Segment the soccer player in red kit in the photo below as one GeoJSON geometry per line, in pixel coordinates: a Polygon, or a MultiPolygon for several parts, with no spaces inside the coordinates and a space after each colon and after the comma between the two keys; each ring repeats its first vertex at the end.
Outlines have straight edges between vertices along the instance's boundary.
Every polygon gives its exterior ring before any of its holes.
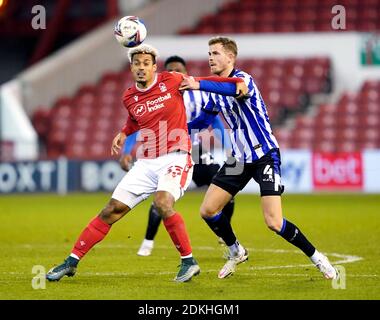
{"type": "Polygon", "coordinates": [[[223,78],[219,77],[199,78],[186,77],[182,74],[167,72],[157,73],[156,59],[157,55],[156,49],[148,45],[141,45],[130,50],[128,54],[135,83],[135,86],[126,90],[123,97],[123,102],[128,113],[127,121],[121,132],[114,138],[111,149],[111,154],[117,154],[123,145],[127,136],[139,130],[144,142],[137,154],[138,159],[130,171],[124,176],[115,189],[110,200],[106,206],[88,225],[81,233],[70,254],[61,265],[51,269],[45,277],[51,281],[59,281],[64,275],[73,276],[80,260],[95,244],[103,240],[113,224],[150,195],[154,193],[154,203],[163,220],[165,227],[181,256],[181,265],[178,273],[174,280],[178,282],[185,282],[200,273],[200,269],[192,254],[192,250],[184,222],[181,216],[174,208],[174,203],[183,195],[191,180],[193,167],[191,156],[191,143],[187,128],[186,113],[182,97],[181,90],[192,88],[206,90],[217,93],[232,95],[247,93],[248,89],[244,83],[238,78],[223,78]]]}

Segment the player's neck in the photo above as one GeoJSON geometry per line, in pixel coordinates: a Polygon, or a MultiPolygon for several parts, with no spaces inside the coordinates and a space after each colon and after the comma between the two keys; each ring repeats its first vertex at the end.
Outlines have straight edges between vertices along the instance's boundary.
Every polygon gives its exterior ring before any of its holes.
{"type": "Polygon", "coordinates": [[[136,82],[136,84],[137,88],[142,89],[146,89],[150,87],[154,82],[156,79],[156,75],[154,75],[149,81],[143,82],[136,82]]]}
{"type": "Polygon", "coordinates": [[[229,77],[229,76],[234,68],[235,67],[231,66],[225,69],[221,72],[220,72],[219,76],[224,77],[229,77]]]}

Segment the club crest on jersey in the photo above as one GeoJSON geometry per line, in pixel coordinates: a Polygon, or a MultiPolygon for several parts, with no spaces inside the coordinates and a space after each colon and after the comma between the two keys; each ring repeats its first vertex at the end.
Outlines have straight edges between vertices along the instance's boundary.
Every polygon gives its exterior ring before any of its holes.
{"type": "Polygon", "coordinates": [[[166,92],[167,90],[167,88],[165,84],[161,82],[160,84],[159,82],[159,88],[161,92],[166,92]]]}
{"type": "Polygon", "coordinates": [[[144,113],[145,115],[146,110],[147,110],[145,105],[141,104],[137,105],[133,108],[133,114],[137,117],[141,117],[144,113]]]}
{"type": "Polygon", "coordinates": [[[137,103],[138,99],[138,96],[134,96],[134,99],[137,103]]]}

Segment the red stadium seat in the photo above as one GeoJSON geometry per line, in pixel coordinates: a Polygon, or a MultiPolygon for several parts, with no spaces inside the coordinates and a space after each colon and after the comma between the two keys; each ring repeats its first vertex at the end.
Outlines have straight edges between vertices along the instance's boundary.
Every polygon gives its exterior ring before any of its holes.
{"type": "Polygon", "coordinates": [[[221,6],[217,13],[211,15],[207,14],[200,22],[197,26],[189,29],[181,29],[178,33],[183,34],[199,33],[201,34],[210,33],[214,34],[223,33],[224,26],[228,24],[237,26],[231,32],[243,33],[252,32],[319,32],[368,31],[374,31],[379,30],[380,26],[379,0],[373,0],[373,2],[366,2],[354,0],[348,0],[338,3],[333,0],[327,0],[319,1],[315,0],[301,1],[294,0],[278,1],[271,0],[265,1],[260,1],[241,0],[234,2],[228,2],[221,6]],[[344,5],[346,12],[346,28],[343,30],[334,30],[331,25],[333,14],[331,10],[337,4],[344,5]]]}
{"type": "Polygon", "coordinates": [[[292,133],[289,129],[285,128],[279,128],[274,130],[274,134],[277,139],[278,140],[282,142],[288,142],[290,139],[292,135],[292,133]]]}
{"type": "Polygon", "coordinates": [[[311,141],[292,141],[294,142],[290,143],[291,148],[298,149],[312,149],[313,145],[313,142],[311,141]]]}
{"type": "Polygon", "coordinates": [[[298,32],[311,32],[315,31],[316,27],[314,22],[307,22],[303,23],[301,22],[297,22],[295,25],[295,30],[298,32]]]}
{"type": "Polygon", "coordinates": [[[297,129],[300,128],[308,128],[313,129],[315,125],[315,120],[314,118],[309,116],[300,115],[296,117],[295,125],[297,129]]]}
{"type": "Polygon", "coordinates": [[[313,144],[313,149],[314,151],[323,152],[332,152],[336,151],[335,144],[330,141],[321,141],[313,144]]]}
{"type": "Polygon", "coordinates": [[[51,110],[40,107],[34,113],[32,117],[32,123],[39,137],[45,140],[50,128],[50,111],[51,110]]]}
{"type": "Polygon", "coordinates": [[[340,143],[339,143],[335,146],[336,148],[336,152],[353,152],[358,151],[359,147],[355,142],[349,141],[344,141],[340,143]]]}
{"type": "Polygon", "coordinates": [[[336,139],[338,134],[338,129],[337,131],[335,127],[327,127],[321,130],[316,130],[315,135],[316,133],[317,140],[328,141],[332,141],[336,139]]]}
{"type": "Polygon", "coordinates": [[[373,90],[380,90],[380,80],[368,80],[366,81],[365,81],[362,87],[362,91],[373,90]]]}
{"type": "Polygon", "coordinates": [[[332,104],[322,104],[321,106],[320,104],[318,111],[319,111],[319,115],[324,116],[322,115],[327,115],[334,116],[338,111],[338,107],[336,105],[332,104]]]}

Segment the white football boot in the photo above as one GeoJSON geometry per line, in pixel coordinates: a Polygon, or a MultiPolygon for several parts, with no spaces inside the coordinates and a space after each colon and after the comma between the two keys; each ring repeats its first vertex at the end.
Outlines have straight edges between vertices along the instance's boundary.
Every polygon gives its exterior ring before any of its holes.
{"type": "Polygon", "coordinates": [[[142,256],[150,256],[154,247],[154,241],[152,240],[148,240],[144,239],[137,253],[137,255],[142,256]]]}
{"type": "Polygon", "coordinates": [[[336,269],[331,264],[326,256],[318,252],[316,258],[315,256],[312,260],[317,268],[322,273],[325,278],[330,280],[335,279],[338,277],[338,273],[336,269]]]}
{"type": "Polygon", "coordinates": [[[244,262],[248,260],[248,251],[244,248],[243,247],[243,251],[240,255],[234,256],[228,256],[228,260],[220,271],[217,278],[221,279],[226,278],[231,275],[236,271],[236,266],[239,264],[244,262]]]}

